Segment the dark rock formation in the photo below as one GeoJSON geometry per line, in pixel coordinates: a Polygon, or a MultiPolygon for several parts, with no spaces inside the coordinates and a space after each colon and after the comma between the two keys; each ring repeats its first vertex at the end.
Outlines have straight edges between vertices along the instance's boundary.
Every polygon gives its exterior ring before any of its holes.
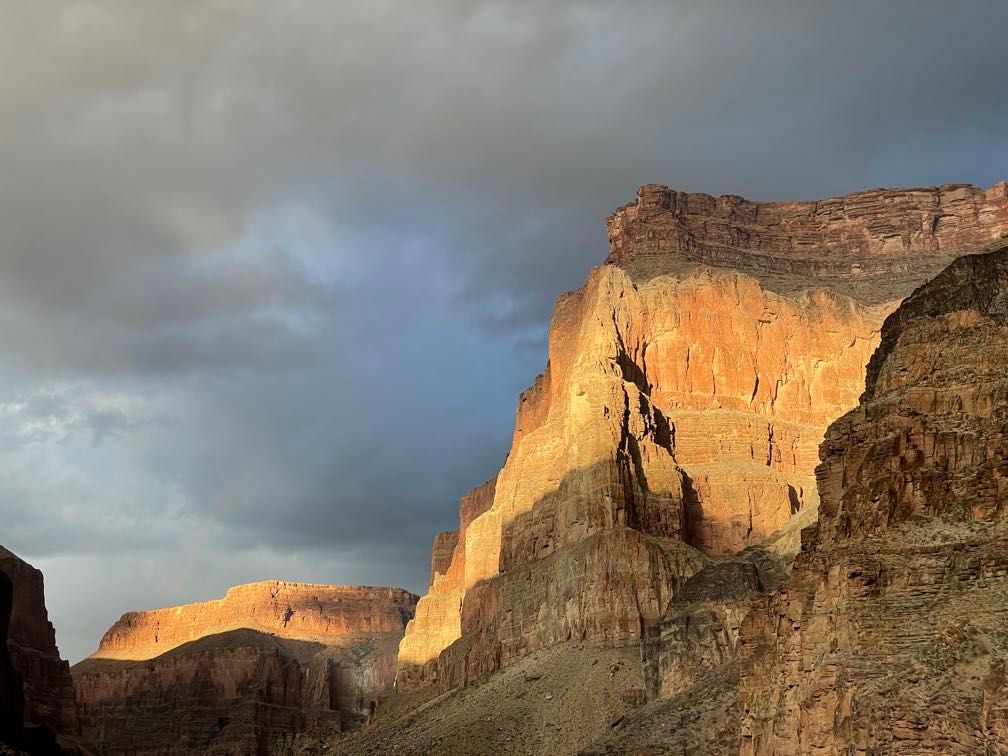
{"type": "Polygon", "coordinates": [[[42,573],[7,550],[0,546],[0,568],[9,574],[14,584],[14,601],[8,646],[13,664],[24,678],[25,709],[25,723],[31,725],[45,725],[60,734],[74,735],[80,731],[68,661],[62,660],[55,639],[55,631],[48,617],[44,594],[44,581],[42,573]]]}
{"type": "Polygon", "coordinates": [[[880,347],[871,360],[861,405],[830,426],[821,450],[822,463],[816,471],[821,499],[819,525],[806,529],[790,583],[758,604],[743,623],[740,636],[742,723],[741,753],[900,753],[991,754],[1008,752],[1008,687],[1005,683],[1008,634],[1008,438],[1008,250],[961,258],[916,292],[884,323],[880,347]]]}
{"type": "Polygon", "coordinates": [[[12,614],[15,604],[16,589],[13,581],[7,573],[0,571],[0,753],[5,745],[14,752],[42,756],[62,754],[54,734],[47,726],[25,726],[25,705],[23,676],[16,670],[8,652],[8,645],[12,614]]]}

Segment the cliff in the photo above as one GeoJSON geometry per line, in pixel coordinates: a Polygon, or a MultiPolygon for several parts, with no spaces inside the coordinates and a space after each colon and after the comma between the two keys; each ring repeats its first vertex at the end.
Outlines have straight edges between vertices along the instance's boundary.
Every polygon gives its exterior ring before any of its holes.
{"type": "Polygon", "coordinates": [[[317,585],[272,581],[232,587],[222,599],[165,609],[127,613],[105,634],[96,653],[72,668],[85,736],[105,754],[219,753],[295,753],[300,737],[318,737],[366,722],[379,699],[390,691],[394,680],[396,651],[406,623],[414,614],[416,597],[400,589],[317,585]]]}
{"type": "Polygon", "coordinates": [[[69,664],[61,658],[56,642],[54,628],[49,619],[45,603],[43,574],[0,545],[0,569],[11,578],[13,589],[13,598],[7,647],[13,667],[23,679],[24,721],[26,725],[47,727],[59,735],[74,735],[80,731],[69,664]]]}
{"type": "MultiPolygon", "coordinates": [[[[548,368],[519,399],[512,449],[498,476],[463,498],[458,532],[437,538],[430,587],[400,645],[398,687],[403,690],[431,683],[446,689],[513,662],[540,647],[571,638],[631,645],[662,634],[663,614],[682,585],[706,566],[759,543],[800,514],[813,522],[818,501],[814,476],[818,446],[829,423],[856,405],[882,320],[914,287],[940,269],[958,252],[973,250],[1008,232],[1008,197],[1001,183],[987,191],[961,185],[923,190],[879,190],[813,203],[760,203],[676,192],[655,184],[640,188],[637,200],[609,217],[609,263],[592,271],[584,287],[558,299],[550,326],[548,368]]],[[[797,548],[797,532],[774,547],[785,564],[797,548]]]]}
{"type": "Polygon", "coordinates": [[[1008,611],[1008,386],[1008,247],[995,252],[962,258],[916,292],[885,322],[880,345],[868,367],[865,391],[857,408],[831,425],[821,449],[822,462],[816,472],[821,499],[819,524],[806,530],[791,582],[759,603],[742,624],[739,643],[741,666],[741,753],[1002,753],[1008,751],[1008,638],[1003,621],[1008,611]]]}

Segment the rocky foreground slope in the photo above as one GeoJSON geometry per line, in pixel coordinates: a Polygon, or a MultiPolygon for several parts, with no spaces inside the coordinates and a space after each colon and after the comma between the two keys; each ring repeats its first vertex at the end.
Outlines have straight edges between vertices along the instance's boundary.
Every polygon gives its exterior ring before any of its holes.
{"type": "Polygon", "coordinates": [[[299,753],[299,741],[358,725],[370,716],[376,701],[392,689],[398,644],[418,598],[401,589],[317,585],[272,581],[234,587],[222,599],[165,609],[127,613],[105,634],[97,651],[72,669],[85,737],[103,754],[176,754],[299,753]]]}
{"type": "MultiPolygon", "coordinates": [[[[653,694],[670,694],[688,681],[670,681],[661,639],[676,635],[665,613],[691,611],[672,602],[696,574],[760,543],[800,515],[799,523],[813,522],[818,504],[814,472],[825,427],[856,404],[882,320],[902,298],[959,254],[976,250],[1008,232],[1008,188],[1002,183],[986,191],[963,185],[927,189],[871,191],[814,203],[754,203],[738,198],[679,193],[657,184],[641,187],[637,200],[609,217],[609,263],[592,271],[584,288],[559,298],[551,321],[548,368],[520,398],[512,447],[500,473],[462,499],[459,531],[437,537],[430,586],[399,648],[399,690],[430,686],[443,691],[515,662],[536,649],[566,640],[649,645],[652,650],[647,685],[653,694]]],[[[764,551],[750,554],[734,567],[753,601],[773,588],[798,546],[798,527],[791,526],[764,551]]],[[[744,609],[707,615],[725,624],[724,638],[709,650],[714,656],[733,646],[744,609]]],[[[717,596],[723,593],[711,572],[694,584],[698,596],[717,596]]]]}

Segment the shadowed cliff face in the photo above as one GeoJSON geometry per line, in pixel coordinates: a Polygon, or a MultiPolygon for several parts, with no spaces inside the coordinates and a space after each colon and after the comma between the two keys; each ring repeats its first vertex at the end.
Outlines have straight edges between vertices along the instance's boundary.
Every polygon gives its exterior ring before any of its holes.
{"type": "MultiPolygon", "coordinates": [[[[520,398],[511,453],[497,477],[469,495],[456,537],[438,536],[430,586],[400,647],[398,685],[455,684],[514,660],[542,645],[567,638],[594,638],[636,643],[657,622],[670,596],[710,557],[724,557],[761,542],[800,513],[810,522],[818,504],[814,472],[825,427],[857,403],[883,318],[911,290],[946,263],[959,245],[978,247],[1008,231],[1008,201],[1003,184],[986,191],[958,186],[924,190],[882,190],[814,203],[755,204],[738,198],[680,194],[652,184],[610,219],[611,264],[593,270],[583,288],[558,299],[551,324],[548,368],[520,398]],[[611,540],[622,545],[608,556],[634,577],[611,583],[590,565],[595,546],[611,540]],[[579,575],[572,593],[551,591],[546,574],[579,575]]],[[[777,545],[789,556],[797,549],[797,531],[777,545]]],[[[727,619],[732,640],[744,610],[727,619]]]]}
{"type": "Polygon", "coordinates": [[[13,744],[19,740],[23,726],[24,710],[23,683],[20,675],[12,665],[7,648],[7,644],[14,591],[13,582],[5,572],[0,571],[0,743],[13,744]]]}
{"type": "Polygon", "coordinates": [[[13,585],[13,602],[7,646],[13,666],[24,679],[24,724],[47,727],[60,735],[73,735],[80,731],[68,661],[61,659],[55,640],[55,631],[49,620],[45,604],[43,576],[41,572],[0,546],[0,569],[8,573],[13,585]]]}
{"type": "Polygon", "coordinates": [[[316,739],[366,721],[378,700],[392,689],[398,644],[415,607],[416,597],[401,589],[318,585],[272,581],[233,587],[223,599],[165,609],[127,613],[105,634],[96,653],[72,668],[85,736],[107,753],[294,753],[300,737],[316,739]]]}
{"type": "Polygon", "coordinates": [[[346,641],[343,645],[294,640],[251,630],[235,630],[190,641],[150,660],[88,659],[72,668],[86,734],[103,754],[218,753],[294,753],[300,738],[319,739],[359,723],[394,672],[394,639],[390,642],[363,635],[346,641]]]}
{"type": "Polygon", "coordinates": [[[740,639],[743,753],[1001,753],[1008,749],[1008,638],[1003,621],[1008,614],[1008,359],[1008,248],[992,253],[962,258],[916,292],[884,323],[881,346],[871,360],[861,405],[830,426],[821,449],[822,463],[816,471],[821,500],[819,526],[808,529],[789,584],[759,604],[743,623],[740,639]]]}
{"type": "MultiPolygon", "coordinates": [[[[0,754],[30,754],[34,756],[58,756],[64,752],[58,744],[55,733],[48,726],[26,724],[25,678],[13,663],[10,652],[10,633],[17,601],[17,593],[26,587],[17,585],[10,575],[0,569],[0,754]]],[[[16,561],[25,564],[9,553],[0,549],[9,565],[16,561]]],[[[34,680],[36,695],[39,691],[39,678],[37,674],[34,680]]]]}

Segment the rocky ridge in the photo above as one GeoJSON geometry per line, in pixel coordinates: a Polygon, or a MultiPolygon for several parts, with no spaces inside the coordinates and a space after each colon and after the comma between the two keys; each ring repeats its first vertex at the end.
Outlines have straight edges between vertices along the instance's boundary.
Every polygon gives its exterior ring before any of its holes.
{"type": "Polygon", "coordinates": [[[319,585],[270,581],[234,587],[222,599],[165,609],[127,613],[106,632],[96,653],[72,668],[85,736],[106,754],[253,753],[300,753],[300,742],[357,725],[371,717],[378,700],[392,689],[398,644],[418,598],[401,589],[319,585]]]}
{"type": "MultiPolygon", "coordinates": [[[[1008,197],[1003,184],[986,191],[960,185],[926,190],[881,190],[815,203],[752,203],[735,197],[711,198],[649,185],[609,219],[610,263],[592,271],[584,288],[559,298],[551,324],[548,368],[520,398],[511,453],[497,477],[464,498],[458,533],[437,538],[430,585],[400,646],[398,684],[401,690],[431,683],[445,690],[508,664],[543,646],[570,638],[634,644],[657,633],[671,599],[696,572],[764,540],[798,513],[815,520],[817,449],[827,425],[856,404],[882,320],[899,300],[958,253],[987,243],[1008,231],[1008,197]]],[[[784,563],[797,550],[797,534],[785,542],[784,563]]]]}

